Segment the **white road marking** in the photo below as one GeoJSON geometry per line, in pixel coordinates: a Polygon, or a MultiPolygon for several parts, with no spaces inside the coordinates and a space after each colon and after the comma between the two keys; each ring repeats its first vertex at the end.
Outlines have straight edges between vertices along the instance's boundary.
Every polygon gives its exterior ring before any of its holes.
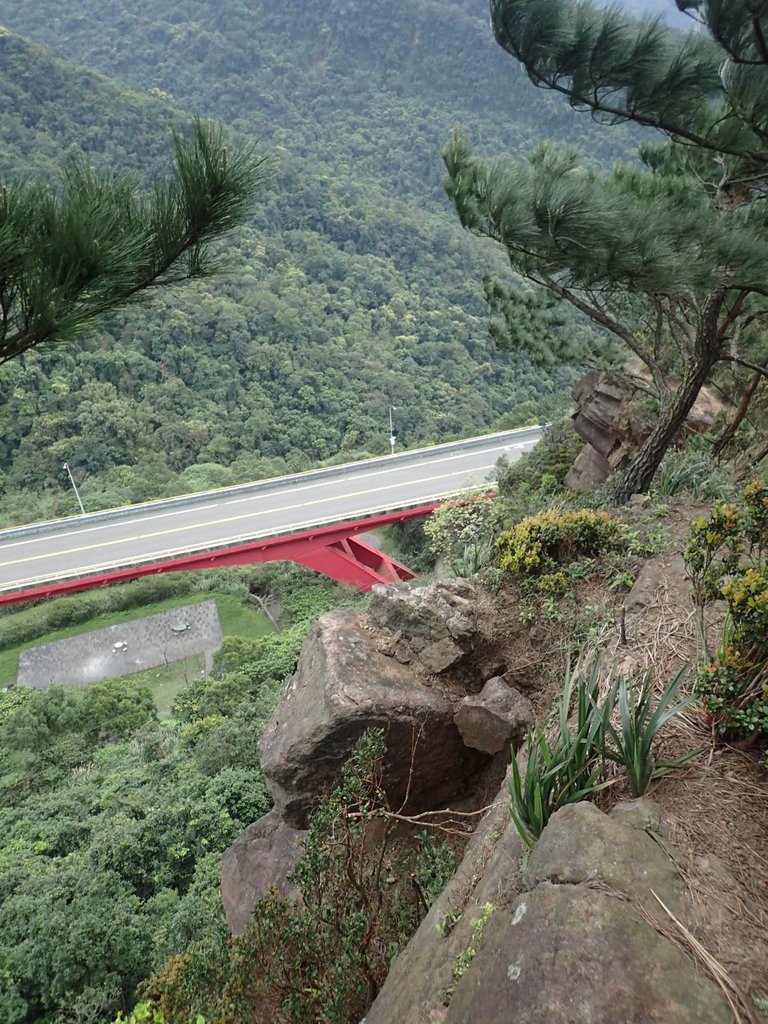
{"type": "MultiPolygon", "coordinates": [[[[0,550],[5,551],[12,548],[36,543],[43,536],[55,536],[63,539],[69,536],[82,537],[84,534],[113,529],[116,522],[124,524],[128,522],[137,524],[199,512],[214,508],[258,501],[261,497],[276,498],[289,494],[295,495],[303,489],[312,490],[326,482],[313,480],[278,491],[268,490],[255,492],[243,498],[196,504],[191,495],[189,504],[179,509],[167,512],[158,511],[141,517],[132,517],[129,512],[121,516],[119,520],[112,520],[89,526],[76,527],[60,532],[54,525],[48,530],[39,532],[32,536],[4,543],[0,531],[0,550]]],[[[349,483],[355,482],[392,473],[402,473],[403,465],[371,472],[350,475],[349,483]]],[[[429,466],[440,463],[468,457],[477,453],[469,452],[425,460],[429,466]]],[[[511,450],[508,446],[487,449],[488,453],[511,450]]],[[[527,441],[510,447],[518,448],[531,443],[527,441]]],[[[335,495],[339,500],[357,493],[353,492],[349,495],[335,495]]],[[[346,478],[342,477],[335,482],[341,482],[346,478]]],[[[202,527],[208,524],[195,524],[202,527]]],[[[451,476],[456,474],[445,474],[451,476]]]]}
{"type": "MultiPolygon", "coordinates": [[[[486,480],[477,480],[466,486],[473,474],[487,474],[494,466],[486,464],[428,477],[422,476],[416,481],[397,481],[365,490],[331,495],[278,508],[254,509],[241,515],[220,517],[208,522],[193,521],[177,527],[113,540],[91,541],[83,546],[28,556],[1,563],[0,568],[59,558],[65,556],[174,534],[193,533],[213,527],[268,515],[278,516],[288,511],[335,502],[342,503],[354,498],[388,491],[405,486],[415,487],[431,482],[435,484],[423,498],[393,499],[394,505],[381,501],[374,507],[344,511],[334,515],[260,531],[254,530],[227,537],[212,537],[197,543],[192,539],[183,546],[161,551],[146,551],[139,555],[41,574],[0,584],[0,594],[35,584],[82,577],[105,571],[164,561],[182,555],[203,554],[239,544],[286,536],[323,526],[371,516],[400,507],[414,507],[415,503],[441,500],[485,484],[486,480]],[[464,485],[459,489],[442,490],[437,483],[464,476],[464,485]]],[[[0,552],[32,544],[38,547],[42,541],[58,541],[70,538],[84,539],[85,534],[150,523],[183,515],[205,515],[211,511],[245,503],[256,504],[261,498],[267,501],[287,495],[298,497],[320,491],[326,484],[354,486],[363,481],[396,474],[402,476],[415,469],[429,470],[438,464],[470,459],[480,454],[488,458],[495,454],[534,446],[539,437],[530,437],[511,445],[495,445],[490,448],[425,458],[421,461],[382,467],[370,471],[356,472],[354,467],[345,467],[344,475],[297,482],[280,490],[258,490],[237,499],[218,494],[215,501],[196,503],[194,494],[189,496],[189,503],[172,511],[150,511],[152,504],[143,506],[144,515],[133,519],[129,507],[117,518],[90,526],[76,526],[61,531],[55,523],[36,531],[35,535],[3,544],[0,532],[0,552]]]]}

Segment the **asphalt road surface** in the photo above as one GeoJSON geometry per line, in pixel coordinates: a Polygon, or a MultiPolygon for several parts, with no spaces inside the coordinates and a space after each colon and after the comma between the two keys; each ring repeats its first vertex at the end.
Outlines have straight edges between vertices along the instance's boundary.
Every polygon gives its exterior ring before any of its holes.
{"type": "Polygon", "coordinates": [[[313,527],[428,503],[488,482],[501,455],[513,461],[536,444],[542,428],[534,427],[340,467],[330,472],[312,473],[169,501],[145,504],[111,513],[80,516],[28,528],[0,532],[0,594],[59,580],[68,579],[274,536],[291,534],[313,527]]]}

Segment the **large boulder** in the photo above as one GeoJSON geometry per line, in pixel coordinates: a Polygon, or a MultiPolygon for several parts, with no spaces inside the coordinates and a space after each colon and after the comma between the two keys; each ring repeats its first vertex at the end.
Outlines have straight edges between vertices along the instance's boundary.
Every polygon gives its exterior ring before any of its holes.
{"type": "Polygon", "coordinates": [[[491,639],[493,616],[490,597],[470,581],[457,578],[441,580],[428,584],[417,581],[390,586],[374,585],[369,609],[370,621],[379,633],[377,647],[380,652],[404,664],[415,664],[430,674],[439,674],[458,669],[468,669],[478,680],[486,669],[487,646],[491,639]]]}
{"type": "Polygon", "coordinates": [[[322,616],[306,639],[297,669],[260,740],[261,765],[279,814],[293,828],[304,828],[319,799],[334,784],[357,739],[369,727],[385,728],[387,748],[383,782],[392,805],[399,808],[408,794],[407,809],[414,812],[437,807],[470,792],[492,760],[487,754],[466,748],[453,721],[456,698],[439,687],[426,685],[407,664],[379,652],[366,615],[357,609],[339,609],[322,616]]]}
{"type": "Polygon", "coordinates": [[[514,751],[520,747],[534,719],[533,707],[530,701],[507,683],[500,677],[492,677],[478,694],[467,695],[460,703],[454,719],[464,742],[468,746],[494,755],[512,745],[514,751]]]}
{"type": "Polygon", "coordinates": [[[487,1024],[658,1024],[725,1024],[732,1018],[721,992],[653,922],[670,925],[657,896],[679,920],[693,911],[672,853],[658,834],[648,832],[657,817],[651,804],[623,808],[614,816],[606,816],[593,805],[585,802],[566,806],[554,814],[532,850],[522,874],[525,891],[509,909],[500,907],[489,915],[474,956],[451,1001],[445,1024],[479,1020],[487,1024]]]}
{"type": "Polygon", "coordinates": [[[303,854],[302,839],[305,833],[289,827],[273,809],[246,829],[224,853],[222,866],[221,893],[228,926],[233,935],[242,934],[250,923],[254,904],[271,889],[275,889],[283,896],[289,898],[293,895],[293,888],[286,878],[303,854]]]}

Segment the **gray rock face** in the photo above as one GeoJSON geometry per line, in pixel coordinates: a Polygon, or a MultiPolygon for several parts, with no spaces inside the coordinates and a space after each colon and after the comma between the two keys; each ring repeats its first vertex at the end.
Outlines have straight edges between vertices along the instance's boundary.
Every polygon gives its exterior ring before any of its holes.
{"type": "Polygon", "coordinates": [[[222,867],[221,892],[228,926],[233,935],[241,935],[250,923],[254,904],[273,887],[284,896],[291,897],[292,889],[286,878],[303,854],[301,843],[304,833],[287,826],[274,809],[246,829],[224,853],[222,867]]]}
{"type": "Polygon", "coordinates": [[[638,798],[625,801],[615,805],[610,812],[611,818],[617,820],[624,825],[640,829],[664,839],[668,838],[670,831],[669,822],[659,805],[653,801],[645,798],[638,798]]]}
{"type": "Polygon", "coordinates": [[[693,918],[671,854],[655,830],[664,826],[658,807],[646,801],[627,802],[608,817],[588,803],[568,806],[555,814],[534,848],[521,875],[523,846],[509,820],[504,790],[471,841],[458,872],[394,965],[367,1017],[368,1024],[608,1024],[730,1024],[730,1011],[718,987],[648,921],[648,916],[670,924],[651,893],[652,888],[684,922],[693,918]]]}
{"type": "MultiPolygon", "coordinates": [[[[552,818],[535,845],[523,874],[524,883],[529,890],[544,882],[572,885],[599,883],[630,898],[634,904],[654,913],[659,909],[652,892],[656,893],[678,917],[685,917],[687,904],[686,891],[674,861],[661,844],[642,828],[627,826],[627,817],[606,815],[589,802],[564,806],[552,818]]],[[[629,815],[626,804],[624,814],[629,815]]]]}
{"type": "Polygon", "coordinates": [[[664,917],[654,891],[676,915],[687,917],[687,894],[670,855],[645,829],[654,816],[653,806],[626,807],[610,818],[588,802],[565,806],[553,816],[534,847],[523,873],[523,883],[530,891],[522,894],[511,910],[499,909],[491,916],[475,955],[451,1002],[445,1024],[460,1024],[475,1019],[486,1024],[617,1024],[726,1024],[730,1019],[729,1009],[718,988],[699,972],[678,946],[662,935],[645,916],[664,917]]]}
{"type": "Polygon", "coordinates": [[[510,686],[501,677],[494,677],[487,682],[479,694],[469,695],[462,700],[453,718],[465,744],[471,747],[493,755],[511,745],[515,751],[519,748],[534,718],[533,706],[529,700],[510,686]]]}
{"type": "Polygon", "coordinates": [[[484,604],[482,591],[471,582],[461,579],[448,579],[429,584],[413,582],[390,586],[374,585],[369,611],[371,622],[384,634],[378,643],[378,651],[404,664],[417,663],[431,674],[440,674],[458,665],[485,638],[481,610],[484,604]]]}
{"type": "Polygon", "coordinates": [[[409,790],[408,808],[413,811],[434,808],[469,791],[492,759],[465,746],[453,721],[454,699],[435,688],[423,685],[415,678],[413,669],[378,651],[365,614],[355,609],[340,609],[323,616],[306,639],[296,672],[265,730],[260,745],[261,765],[279,813],[292,828],[306,828],[308,816],[322,794],[332,787],[357,738],[370,726],[386,729],[388,754],[384,769],[384,784],[393,806],[399,806],[409,790]]]}
{"type": "Polygon", "coordinates": [[[542,884],[518,900],[513,910],[495,910],[483,932],[480,948],[458,986],[445,1019],[446,1024],[465,1024],[472,1020],[488,1024],[676,1024],[726,1024],[732,1019],[722,994],[709,979],[699,972],[677,946],[661,935],[636,909],[608,894],[583,886],[542,884]]]}

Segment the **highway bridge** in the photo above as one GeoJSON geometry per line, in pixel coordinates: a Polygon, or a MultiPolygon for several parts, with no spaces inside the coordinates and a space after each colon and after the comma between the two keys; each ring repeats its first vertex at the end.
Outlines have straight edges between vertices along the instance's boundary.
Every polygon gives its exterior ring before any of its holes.
{"type": "Polygon", "coordinates": [[[500,456],[513,461],[536,444],[543,428],[535,426],[244,485],[0,531],[0,605],[130,579],[151,573],[289,559],[367,591],[375,582],[410,578],[413,574],[359,539],[359,535],[414,516],[429,514],[442,499],[488,483],[500,456]]]}

